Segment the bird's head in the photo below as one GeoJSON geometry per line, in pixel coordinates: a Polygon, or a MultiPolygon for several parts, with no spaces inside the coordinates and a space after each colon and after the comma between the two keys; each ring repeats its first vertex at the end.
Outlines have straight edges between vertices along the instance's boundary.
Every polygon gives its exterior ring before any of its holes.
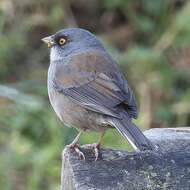
{"type": "Polygon", "coordinates": [[[103,46],[102,45],[95,35],[86,30],[78,28],[70,28],[66,29],[63,29],[57,32],[53,35],[43,38],[42,41],[46,43],[51,49],[50,58],[52,61],[57,60],[78,54],[89,50],[94,49],[104,50],[103,46]]]}

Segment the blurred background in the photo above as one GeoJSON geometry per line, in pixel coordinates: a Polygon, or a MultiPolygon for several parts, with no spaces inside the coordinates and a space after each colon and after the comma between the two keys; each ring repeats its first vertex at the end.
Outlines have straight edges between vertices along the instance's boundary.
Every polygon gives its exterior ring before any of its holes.
{"type": "MultiPolygon", "coordinates": [[[[136,0],[62,0],[19,0],[0,0],[0,7],[0,190],[45,190],[59,189],[60,182],[61,152],[65,145],[70,143],[78,133],[75,129],[64,127],[56,116],[48,100],[46,84],[47,72],[49,64],[49,49],[39,40],[43,37],[54,33],[60,29],[68,27],[79,27],[89,30],[98,36],[121,68],[134,92],[138,102],[139,112],[139,118],[135,122],[143,131],[152,128],[188,126],[190,122],[190,6],[189,0],[144,0],[140,1],[136,0]]],[[[103,147],[108,147],[125,150],[130,148],[123,138],[114,130],[109,130],[103,140],[103,147]]],[[[83,144],[96,142],[100,134],[86,134],[81,137],[79,143],[83,144]]]]}

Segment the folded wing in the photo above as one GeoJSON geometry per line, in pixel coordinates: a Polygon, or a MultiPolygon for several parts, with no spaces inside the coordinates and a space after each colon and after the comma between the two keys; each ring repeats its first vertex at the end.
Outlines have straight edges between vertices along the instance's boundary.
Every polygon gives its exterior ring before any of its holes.
{"type": "Polygon", "coordinates": [[[130,117],[137,118],[137,108],[135,99],[132,91],[125,80],[123,76],[120,72],[118,67],[109,56],[107,53],[98,51],[92,51],[83,54],[77,55],[64,64],[62,69],[58,69],[56,76],[53,81],[54,88],[61,93],[62,93],[76,103],[81,105],[90,110],[107,115],[118,118],[120,117],[119,111],[121,107],[127,111],[130,117]]]}

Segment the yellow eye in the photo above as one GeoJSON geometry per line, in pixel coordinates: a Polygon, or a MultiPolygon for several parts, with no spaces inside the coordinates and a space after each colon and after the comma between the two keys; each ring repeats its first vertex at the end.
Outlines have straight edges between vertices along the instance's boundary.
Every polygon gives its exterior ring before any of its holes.
{"type": "Polygon", "coordinates": [[[61,45],[65,44],[66,43],[66,39],[62,38],[60,38],[59,43],[61,45]]]}

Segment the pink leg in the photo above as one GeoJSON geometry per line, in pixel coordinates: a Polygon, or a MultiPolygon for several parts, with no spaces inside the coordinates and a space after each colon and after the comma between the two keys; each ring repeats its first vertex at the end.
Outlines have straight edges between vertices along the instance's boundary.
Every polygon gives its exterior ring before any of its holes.
{"type": "Polygon", "coordinates": [[[83,147],[88,148],[93,148],[95,152],[95,162],[98,158],[99,153],[98,150],[101,144],[101,142],[105,133],[106,132],[102,132],[102,133],[97,143],[83,145],[83,147]]]}
{"type": "Polygon", "coordinates": [[[74,152],[78,152],[77,153],[81,158],[82,156],[85,161],[85,157],[83,153],[84,152],[81,152],[77,146],[77,144],[76,144],[78,141],[80,137],[86,129],[82,129],[78,134],[71,144],[70,145],[66,145],[67,148],[72,148],[76,151],[74,152]]]}

